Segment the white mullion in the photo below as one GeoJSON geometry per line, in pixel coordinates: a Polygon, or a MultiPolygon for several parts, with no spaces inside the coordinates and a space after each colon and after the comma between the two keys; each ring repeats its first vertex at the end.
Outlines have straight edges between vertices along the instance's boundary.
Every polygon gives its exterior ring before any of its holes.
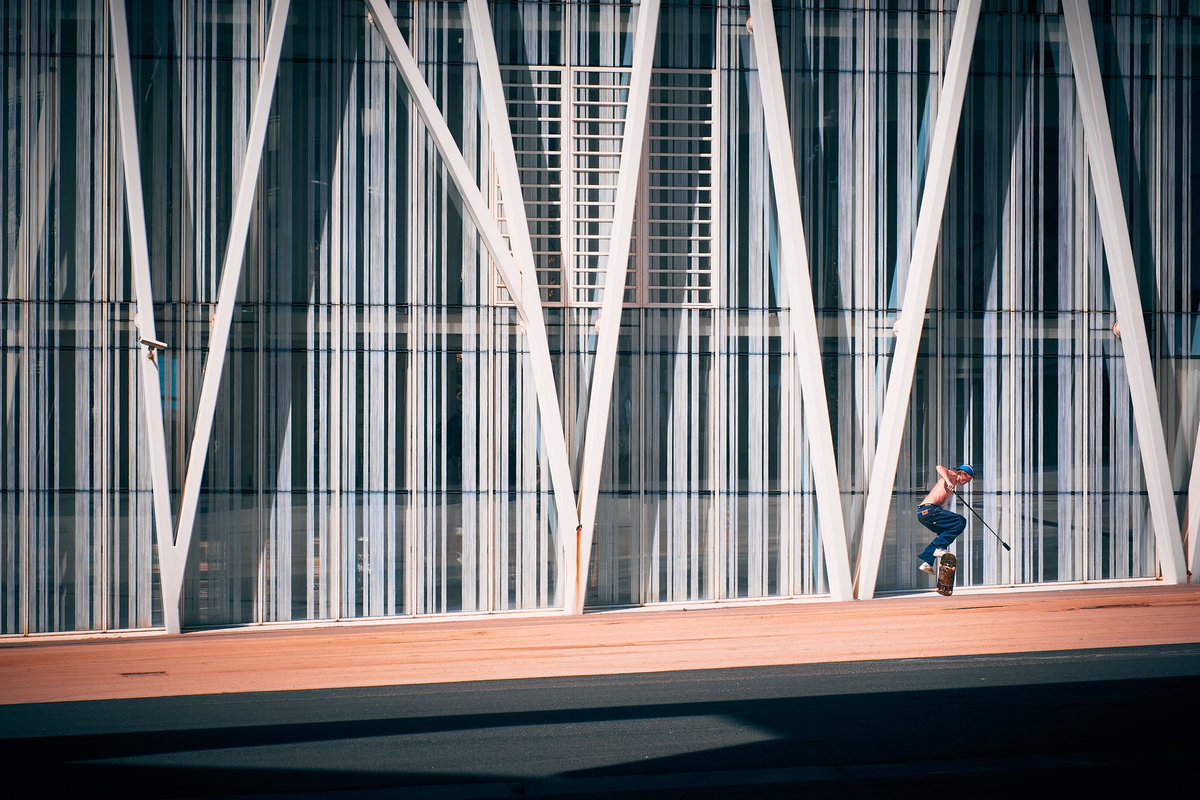
{"type": "MultiPolygon", "coordinates": [[[[394,447],[398,425],[397,412],[403,403],[401,368],[405,358],[405,352],[400,346],[406,325],[402,316],[405,312],[398,284],[403,261],[395,246],[396,204],[401,195],[396,179],[397,163],[388,156],[397,149],[387,145],[396,139],[398,126],[389,126],[386,137],[381,137],[386,176],[383,183],[384,201],[383,210],[385,246],[380,254],[380,261],[389,279],[385,279],[383,294],[387,317],[387,335],[384,340],[384,350],[387,356],[384,367],[385,394],[382,403],[386,415],[384,469],[384,539],[386,569],[385,614],[392,617],[403,611],[396,601],[404,602],[397,594],[397,561],[404,531],[403,514],[407,504],[401,506],[397,514],[397,505],[403,502],[404,486],[400,478],[403,455],[394,447]]],[[[386,103],[392,98],[386,72],[380,68],[378,99],[386,103]]]]}
{"type": "Polygon", "coordinates": [[[1189,583],[1192,576],[1200,570],[1200,564],[1197,559],[1200,552],[1197,544],[1200,539],[1200,431],[1198,429],[1192,463],[1187,498],[1187,516],[1185,524],[1187,555],[1187,575],[1189,583]]]}
{"type": "Polygon", "coordinates": [[[1166,583],[1185,583],[1187,577],[1164,435],[1134,263],[1133,253],[1102,84],[1096,45],[1088,5],[1080,0],[1063,0],[1063,12],[1074,72],[1096,204],[1108,263],[1113,299],[1121,329],[1121,340],[1147,488],[1162,577],[1166,583]]]}
{"type": "MultiPolygon", "coordinates": [[[[489,559],[486,564],[488,609],[507,609],[506,594],[506,582],[498,572],[498,564],[506,564],[507,547],[497,509],[495,470],[495,442],[496,418],[494,414],[480,415],[479,482],[481,528],[490,532],[489,559]]],[[[497,314],[496,307],[485,309],[480,335],[479,357],[480,361],[479,395],[485,407],[495,409],[496,379],[495,375],[497,314]]]]}
{"type": "Polygon", "coordinates": [[[869,289],[873,284],[875,253],[872,232],[875,209],[875,195],[870,189],[874,175],[875,123],[876,116],[871,90],[872,83],[873,11],[867,11],[862,16],[862,104],[857,125],[859,130],[855,140],[860,143],[858,192],[863,199],[856,231],[858,240],[857,283],[860,288],[860,309],[857,313],[859,330],[866,334],[860,338],[862,349],[855,359],[856,400],[858,428],[861,432],[861,448],[859,452],[864,464],[863,481],[869,482],[871,475],[871,456],[874,451],[875,430],[872,423],[876,416],[875,364],[877,357],[876,317],[868,310],[872,304],[869,289]]]}
{"type": "Polygon", "coordinates": [[[753,341],[748,353],[747,430],[742,431],[747,456],[749,493],[745,500],[747,509],[746,552],[747,597],[762,596],[762,576],[766,559],[763,552],[768,538],[766,528],[770,519],[765,511],[767,479],[765,463],[765,437],[753,434],[768,429],[765,379],[766,363],[769,358],[768,312],[755,310],[748,323],[748,340],[753,341]]]}
{"type": "Polygon", "coordinates": [[[820,352],[820,345],[809,274],[809,260],[801,221],[801,209],[784,92],[781,64],[775,30],[773,9],[770,0],[751,0],[751,13],[755,19],[753,35],[763,102],[772,179],[779,221],[781,273],[788,292],[794,350],[800,374],[801,393],[817,497],[821,537],[832,598],[849,601],[853,595],[844,517],[820,352]]]}
{"type": "MultiPolygon", "coordinates": [[[[1079,440],[1078,455],[1081,471],[1082,501],[1083,505],[1078,536],[1074,548],[1072,566],[1077,567],[1079,579],[1089,579],[1093,577],[1091,550],[1092,519],[1091,507],[1096,500],[1091,488],[1091,480],[1100,470],[1093,471],[1088,456],[1092,449],[1092,433],[1099,414],[1093,414],[1093,398],[1098,399],[1098,381],[1093,380],[1092,355],[1093,347],[1085,322],[1081,343],[1080,363],[1084,366],[1081,388],[1083,398],[1082,429],[1085,433],[1079,440]]],[[[1086,303],[1093,291],[1089,261],[1091,257],[1092,242],[1088,234],[1088,222],[1089,210],[1086,203],[1089,182],[1086,167],[1082,166],[1086,156],[1083,146],[1083,133],[1079,126],[1071,126],[1072,152],[1075,156],[1072,164],[1074,205],[1081,210],[1073,216],[1072,241],[1078,243],[1078,252],[1073,262],[1080,275],[1080,304],[1086,303]]]]}
{"type": "MultiPolygon", "coordinates": [[[[103,303],[94,310],[93,322],[98,352],[94,361],[98,372],[94,384],[100,395],[95,405],[97,416],[95,441],[105,444],[94,449],[92,460],[98,493],[98,533],[101,537],[101,557],[97,565],[97,579],[102,597],[101,628],[109,630],[119,627],[120,605],[114,589],[120,585],[113,570],[120,565],[109,545],[112,535],[112,505],[108,489],[111,485],[110,454],[114,445],[112,417],[116,384],[110,358],[111,304],[103,303]]],[[[84,225],[86,232],[76,241],[77,264],[90,264],[98,242],[107,239],[101,227],[88,220],[84,225]]],[[[93,298],[109,298],[108,270],[100,270],[96,276],[93,298]]],[[[101,168],[95,170],[96,180],[94,197],[107,197],[107,173],[101,168]]],[[[135,606],[138,590],[129,591],[126,606],[132,626],[139,626],[140,619],[135,606]]],[[[91,124],[93,107],[83,103],[78,110],[77,121],[87,127],[91,124]]],[[[92,140],[88,158],[94,160],[98,144],[102,149],[107,143],[108,135],[99,135],[92,140]]],[[[90,76],[85,81],[85,89],[102,86],[102,76],[90,76]]],[[[130,553],[137,552],[138,539],[135,526],[132,531],[130,553]]],[[[89,211],[93,219],[98,202],[89,211]]]]}
{"type": "MultiPolygon", "coordinates": [[[[419,605],[418,587],[421,581],[417,558],[421,521],[419,512],[420,484],[418,475],[419,437],[418,415],[420,399],[418,382],[420,350],[418,338],[421,327],[421,307],[411,304],[409,313],[404,352],[408,355],[406,379],[403,388],[405,408],[403,441],[412,443],[401,455],[404,465],[404,482],[399,484],[402,491],[407,491],[402,542],[404,570],[402,589],[401,613],[415,614],[419,605]]],[[[417,187],[415,183],[416,168],[409,172],[406,197],[417,197],[417,187]]],[[[415,269],[410,286],[410,302],[418,296],[416,283],[420,281],[423,270],[415,269]]],[[[412,237],[409,242],[407,264],[416,265],[417,237],[412,237]]],[[[417,133],[417,126],[410,121],[410,133],[417,133]]],[[[419,160],[419,148],[417,152],[414,160],[419,160]]]]}
{"type": "MultiPolygon", "coordinates": [[[[526,529],[519,515],[519,491],[513,493],[507,489],[513,482],[508,456],[509,449],[514,446],[513,435],[509,425],[496,425],[496,484],[500,494],[499,504],[501,509],[499,528],[502,539],[506,541],[511,537],[521,540],[526,529]]],[[[510,339],[507,332],[502,332],[500,340],[502,344],[497,356],[497,371],[496,396],[494,406],[500,419],[509,420],[515,412],[510,403],[510,384],[514,380],[511,368],[512,356],[508,348],[510,339]]],[[[519,572],[516,576],[516,603],[523,603],[528,595],[527,582],[533,582],[533,577],[519,572]]]]}
{"type": "Polygon", "coordinates": [[[928,298],[961,112],[980,9],[980,0],[963,0],[955,16],[954,30],[932,139],[924,189],[919,212],[903,305],[897,324],[897,338],[882,414],[878,426],[877,445],[871,469],[856,580],[859,599],[871,599],[874,594],[911,390],[928,298]]]}
{"type": "Polygon", "coordinates": [[[695,564],[689,536],[695,534],[695,527],[689,524],[686,515],[689,502],[687,494],[691,445],[694,415],[680,414],[684,410],[690,410],[689,396],[696,397],[689,392],[689,362],[695,357],[688,346],[690,321],[688,311],[680,311],[674,326],[676,330],[675,352],[671,355],[673,370],[669,387],[670,406],[668,429],[671,433],[668,444],[668,473],[666,477],[667,506],[670,520],[670,538],[673,543],[671,565],[674,576],[673,599],[686,600],[692,597],[688,576],[691,566],[695,564]]]}
{"type": "MultiPolygon", "coordinates": [[[[725,372],[723,315],[720,309],[727,267],[724,245],[727,234],[722,228],[722,220],[718,218],[709,222],[714,256],[711,264],[710,301],[707,305],[713,308],[710,319],[711,365],[708,381],[710,402],[707,419],[701,420],[709,432],[708,459],[712,476],[710,480],[711,500],[707,507],[708,531],[707,569],[711,588],[710,600],[719,600],[724,596],[722,559],[724,535],[723,517],[726,505],[723,495],[720,431],[724,428],[719,415],[728,413],[725,404],[726,381],[721,379],[725,372]]],[[[725,171],[729,166],[724,133],[727,125],[732,129],[722,113],[722,101],[727,84],[723,79],[727,73],[725,60],[726,44],[721,41],[722,15],[728,18],[733,12],[729,9],[718,9],[714,68],[712,74],[712,161],[716,174],[711,188],[714,204],[723,197],[729,177],[725,171]]]]}
{"type": "MultiPolygon", "coordinates": [[[[9,273],[8,296],[29,301],[32,296],[27,287],[25,293],[21,291],[19,265],[26,265],[26,275],[32,275],[31,261],[36,258],[38,245],[42,240],[49,209],[49,178],[31,181],[36,185],[36,200],[28,178],[34,164],[40,167],[48,158],[50,127],[58,124],[50,119],[53,108],[57,114],[58,85],[53,72],[47,75],[44,98],[36,126],[36,132],[28,131],[28,122],[22,123],[27,135],[33,132],[33,148],[31,154],[22,159],[22,173],[26,176],[22,188],[21,211],[18,224],[16,250],[16,265],[9,273]]],[[[5,409],[6,417],[11,416],[15,400],[15,369],[10,368],[10,379],[7,384],[5,409]]],[[[31,68],[27,68],[25,82],[30,85],[25,89],[25,97],[33,97],[32,81],[28,76],[31,68]]],[[[22,348],[27,349],[26,342],[22,342],[22,348]]],[[[32,111],[32,103],[26,115],[32,111]]]]}
{"type": "MultiPolygon", "coordinates": [[[[795,592],[794,567],[796,558],[803,549],[804,527],[800,515],[803,480],[798,457],[789,458],[783,457],[780,466],[780,482],[781,490],[779,516],[781,530],[779,560],[780,583],[778,594],[786,596],[795,592]],[[791,531],[791,536],[785,535],[785,531],[791,531]]],[[[780,382],[779,425],[781,451],[798,455],[802,452],[801,441],[801,420],[795,412],[803,398],[798,365],[799,357],[794,346],[790,348],[783,347],[781,341],[780,356],[780,382]]]]}
{"type": "MultiPolygon", "coordinates": [[[[319,508],[318,477],[318,468],[312,444],[319,440],[319,434],[315,429],[317,392],[310,388],[305,394],[305,458],[305,477],[304,492],[306,512],[304,516],[305,522],[305,619],[312,619],[319,602],[316,592],[319,578],[315,568],[317,561],[315,547],[318,535],[314,523],[319,508]]],[[[318,377],[320,346],[317,321],[317,286],[312,286],[305,314],[305,357],[308,375],[318,377]]]]}
{"type": "MultiPolygon", "coordinates": [[[[983,402],[986,410],[989,394],[1006,413],[1000,414],[991,437],[984,433],[984,452],[976,458],[988,465],[989,443],[1000,442],[1004,450],[990,460],[997,470],[995,483],[998,493],[1009,480],[1009,508],[1020,508],[1016,498],[1018,476],[1033,475],[1031,452],[1023,443],[1035,441],[1023,435],[1029,427],[1032,412],[1016,418],[1017,408],[1034,409],[1028,399],[1035,377],[1023,371],[1024,356],[1034,348],[1020,337],[1019,314],[986,314],[981,324],[984,342],[998,341],[994,358],[984,358],[983,402]],[[996,371],[1001,363],[1006,367],[1003,379],[996,371]],[[1018,405],[1018,394],[1025,403],[1018,405]]],[[[1020,175],[1031,174],[1033,155],[1031,141],[1037,132],[1027,121],[1035,118],[1031,91],[1018,95],[1010,89],[1008,98],[1012,143],[1007,180],[1010,188],[1006,202],[1012,209],[1002,223],[1002,238],[995,262],[1001,276],[999,294],[986,308],[1017,308],[1017,296],[1032,297],[1031,252],[1018,252],[1021,220],[1028,219],[1033,202],[1031,182],[1022,180],[1020,175]]],[[[997,585],[1004,577],[1006,564],[1010,581],[1032,575],[1034,549],[1027,545],[1012,515],[999,516],[983,497],[984,515],[994,520],[1006,540],[1017,545],[1011,557],[1005,559],[992,538],[984,547],[983,582],[997,585]],[[996,558],[987,559],[988,547],[996,558]]],[[[959,546],[966,584],[973,572],[973,549],[968,541],[959,546]]],[[[1010,56],[1014,65],[1020,58],[1016,16],[1011,19],[1010,56]]],[[[969,433],[958,452],[971,453],[969,433]]],[[[973,524],[964,533],[964,539],[974,536],[979,529],[973,524]]],[[[969,411],[964,428],[972,425],[975,415],[969,411]]],[[[996,283],[992,282],[988,294],[998,293],[996,283]]],[[[974,496],[973,485],[963,491],[974,496]]],[[[1042,77],[1034,68],[1035,79],[1042,77]]]]}
{"type": "MultiPolygon", "coordinates": [[[[395,395],[389,392],[389,368],[397,350],[391,346],[390,326],[394,318],[388,303],[388,277],[394,274],[388,268],[386,256],[387,204],[389,151],[386,145],[386,136],[381,124],[365,143],[364,158],[369,158],[374,190],[364,207],[364,212],[369,214],[366,261],[374,267],[369,273],[374,275],[369,291],[369,299],[373,306],[369,313],[374,319],[369,338],[374,347],[367,355],[371,411],[364,411],[365,420],[378,420],[378,427],[363,425],[364,446],[370,453],[369,493],[367,501],[371,548],[365,570],[371,581],[373,605],[368,612],[369,616],[394,613],[394,604],[387,598],[393,586],[387,566],[390,553],[388,516],[395,507],[389,500],[389,458],[395,450],[387,445],[387,436],[393,429],[395,395]]],[[[364,104],[376,115],[383,104],[382,91],[387,74],[384,66],[364,67],[364,104]]]]}
{"type": "MultiPolygon", "coordinates": [[[[257,569],[255,590],[251,600],[253,619],[259,623],[279,618],[277,598],[272,590],[272,584],[278,585],[277,538],[270,523],[272,515],[264,511],[265,488],[261,478],[255,491],[255,512],[258,524],[254,533],[257,569]]],[[[256,409],[267,409],[267,385],[269,380],[266,353],[268,330],[265,307],[255,328],[255,374],[254,383],[256,409]]],[[[266,446],[258,446],[251,455],[257,475],[265,477],[267,470],[266,446]]],[[[265,297],[269,276],[261,269],[258,275],[258,297],[265,297]]],[[[264,259],[270,246],[267,242],[258,241],[259,257],[264,259]]],[[[188,160],[184,158],[184,186],[190,186],[191,175],[187,168],[188,160]]],[[[263,30],[265,5],[259,8],[259,30],[263,30]]],[[[272,500],[279,498],[279,484],[276,483],[272,500]]],[[[181,62],[188,60],[181,47],[181,62]]],[[[273,408],[271,417],[277,419],[278,410],[273,408]]],[[[182,130],[190,130],[185,121],[182,130]]],[[[181,87],[183,67],[181,63],[181,87]]],[[[186,6],[187,0],[180,0],[186,6]]],[[[185,144],[186,137],[180,137],[185,144]]]]}
{"type": "Polygon", "coordinates": [[[110,0],[110,25],[124,176],[125,194],[130,235],[129,242],[137,308],[136,326],[142,351],[139,355],[144,416],[153,502],[155,538],[158,544],[164,603],[164,622],[168,633],[178,633],[181,628],[179,603],[169,604],[166,588],[181,583],[183,561],[174,557],[175,546],[171,516],[169,477],[158,366],[156,355],[157,340],[135,114],[133,97],[131,65],[124,0],[110,0]]]}
{"type": "Polygon", "coordinates": [[[701,451],[697,445],[704,423],[699,410],[701,354],[698,347],[693,348],[688,344],[698,342],[701,336],[702,312],[691,311],[686,313],[690,335],[685,343],[688,363],[687,382],[688,420],[686,450],[687,468],[683,492],[686,503],[686,522],[689,535],[689,599],[705,599],[699,570],[701,565],[699,555],[702,536],[699,514],[702,497],[702,487],[699,480],[701,451]]]}
{"type": "MultiPolygon", "coordinates": [[[[602,303],[597,321],[596,353],[589,400],[580,479],[579,516],[581,527],[578,577],[581,582],[587,574],[598,498],[600,473],[608,424],[629,257],[630,241],[647,118],[651,71],[659,14],[659,0],[645,0],[639,7],[631,76],[627,101],[620,165],[602,303]]],[[[574,611],[581,614],[583,591],[579,585],[574,611]]]]}
{"type": "MultiPolygon", "coordinates": [[[[551,480],[557,503],[574,498],[561,415],[553,383],[553,373],[536,280],[528,287],[522,279],[522,272],[490,212],[486,202],[396,24],[386,0],[365,0],[371,7],[374,21],[399,69],[415,105],[443,159],[444,164],[462,198],[464,210],[471,219],[499,270],[519,315],[529,343],[531,364],[550,466],[551,480]],[[537,304],[526,303],[527,292],[537,299],[537,304]]],[[[569,559],[570,539],[567,531],[559,529],[563,556],[569,559]]],[[[570,516],[559,506],[560,520],[570,516]]]]}
{"type": "Polygon", "coordinates": [[[347,147],[345,133],[351,113],[350,101],[339,95],[343,112],[338,131],[330,180],[330,197],[328,221],[328,262],[325,272],[328,282],[328,335],[329,339],[327,397],[329,411],[326,446],[323,451],[327,459],[327,482],[329,497],[325,527],[328,546],[325,556],[327,561],[329,617],[336,620],[348,615],[344,594],[346,584],[343,543],[343,482],[342,464],[346,457],[346,431],[349,427],[343,411],[343,399],[346,392],[344,369],[344,338],[346,294],[343,289],[343,264],[346,258],[344,224],[345,212],[343,202],[345,195],[344,176],[348,170],[344,163],[347,147]]]}
{"type": "MultiPolygon", "coordinates": [[[[408,491],[403,534],[404,564],[402,614],[415,614],[420,606],[419,588],[423,579],[418,560],[419,542],[423,524],[419,507],[421,482],[419,473],[420,435],[418,418],[420,399],[420,336],[422,319],[421,292],[426,270],[419,268],[423,249],[419,234],[407,237],[404,259],[400,262],[408,267],[410,280],[408,287],[409,314],[407,322],[408,332],[404,342],[408,360],[407,379],[404,384],[404,401],[406,406],[403,441],[409,443],[402,453],[405,481],[402,487],[408,491]]],[[[424,132],[418,120],[410,115],[407,121],[408,161],[405,190],[400,196],[410,198],[412,230],[423,234],[427,226],[420,224],[425,205],[421,193],[422,184],[417,176],[427,174],[423,166],[424,132]]],[[[399,104],[400,94],[396,85],[390,96],[399,104]]]]}

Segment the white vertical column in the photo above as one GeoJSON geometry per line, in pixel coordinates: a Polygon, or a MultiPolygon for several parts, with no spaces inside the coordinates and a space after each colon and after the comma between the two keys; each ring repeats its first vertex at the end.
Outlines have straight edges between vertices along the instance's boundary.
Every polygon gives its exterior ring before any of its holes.
{"type": "Polygon", "coordinates": [[[185,477],[175,544],[171,551],[173,582],[163,582],[163,605],[177,616],[182,589],[182,580],[195,520],[199,494],[228,343],[234,305],[238,288],[270,110],[274,92],[290,0],[275,0],[265,47],[260,62],[260,77],[250,119],[245,159],[243,163],[229,228],[229,237],[223,262],[216,309],[213,316],[197,414],[185,477]]]}
{"type": "Polygon", "coordinates": [[[157,341],[136,124],[133,99],[131,67],[124,0],[111,0],[109,7],[114,70],[124,175],[125,195],[130,236],[129,243],[137,309],[136,325],[142,350],[138,358],[141,376],[143,417],[145,421],[153,503],[155,536],[158,547],[164,602],[164,622],[169,633],[178,633],[180,629],[180,612],[178,604],[166,602],[167,588],[180,582],[178,562],[174,557],[174,531],[171,518],[169,481],[159,374],[156,353],[160,346],[157,341]]]}
{"type": "MultiPolygon", "coordinates": [[[[440,110],[405,42],[385,0],[366,0],[370,7],[375,24],[399,69],[411,98],[435,143],[451,178],[462,197],[464,210],[471,219],[498,268],[515,305],[528,340],[543,433],[551,469],[551,480],[557,504],[574,499],[561,416],[553,381],[553,374],[530,247],[528,267],[531,280],[523,281],[523,271],[510,251],[440,110]],[[528,301],[531,296],[538,301],[532,305],[528,301]]],[[[560,549],[568,575],[575,560],[572,556],[573,537],[569,526],[575,515],[557,505],[560,524],[566,516],[568,528],[560,531],[560,549]]],[[[511,137],[505,112],[505,132],[511,137]]],[[[503,93],[498,98],[503,104],[503,93]]]]}
{"type": "Polygon", "coordinates": [[[1063,0],[1063,11],[1093,185],[1108,266],[1113,300],[1121,330],[1121,341],[1156,539],[1161,573],[1165,583],[1186,583],[1186,569],[1162,423],[1129,234],[1091,18],[1086,0],[1063,0]]]}
{"type": "Polygon", "coordinates": [[[965,90],[980,10],[980,0],[963,0],[957,10],[934,131],[929,150],[929,159],[903,302],[897,326],[898,331],[883,410],[877,429],[877,445],[870,475],[856,579],[857,597],[868,600],[874,593],[909,402],[943,216],[965,90]]]}
{"type": "MultiPolygon", "coordinates": [[[[563,566],[568,576],[574,573],[577,563],[575,527],[578,522],[563,423],[545,331],[544,317],[530,233],[492,27],[485,0],[467,0],[472,34],[479,66],[484,110],[490,130],[495,165],[499,176],[509,232],[509,241],[519,275],[519,285],[507,287],[514,298],[520,293],[520,305],[528,318],[527,329],[533,331],[539,346],[535,348],[531,337],[530,363],[542,421],[542,434],[554,489],[563,566]]],[[[567,610],[575,607],[575,590],[582,582],[567,578],[564,603],[567,610]]]]}
{"type": "Polygon", "coordinates": [[[1200,549],[1197,545],[1200,538],[1200,431],[1198,431],[1192,464],[1187,498],[1185,527],[1187,548],[1187,581],[1191,581],[1193,576],[1200,572],[1200,564],[1197,559],[1200,555],[1200,549]]]}
{"type": "Polygon", "coordinates": [[[763,105],[773,187],[779,219],[780,265],[791,308],[791,327],[800,381],[805,428],[808,434],[818,506],[820,530],[831,594],[835,600],[850,600],[853,596],[846,532],[819,342],[808,259],[777,37],[771,0],[751,0],[754,46],[763,105]]]}
{"type": "Polygon", "coordinates": [[[596,351],[584,439],[580,482],[579,507],[580,532],[575,613],[582,613],[583,583],[587,577],[598,500],[599,482],[608,424],[632,229],[647,117],[650,84],[659,15],[659,0],[645,0],[639,5],[629,92],[627,100],[612,226],[605,272],[603,299],[598,317],[596,351]]]}

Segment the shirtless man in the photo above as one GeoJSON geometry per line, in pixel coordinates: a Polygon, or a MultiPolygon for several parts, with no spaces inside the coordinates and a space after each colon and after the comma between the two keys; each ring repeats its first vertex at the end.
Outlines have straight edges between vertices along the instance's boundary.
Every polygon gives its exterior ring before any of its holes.
{"type": "Polygon", "coordinates": [[[941,465],[936,466],[938,481],[917,508],[918,521],[937,535],[919,556],[918,570],[932,574],[936,572],[934,561],[945,553],[955,539],[966,527],[966,519],[943,508],[953,494],[956,487],[969,483],[976,475],[971,465],[963,464],[956,469],[949,469],[941,465]]]}

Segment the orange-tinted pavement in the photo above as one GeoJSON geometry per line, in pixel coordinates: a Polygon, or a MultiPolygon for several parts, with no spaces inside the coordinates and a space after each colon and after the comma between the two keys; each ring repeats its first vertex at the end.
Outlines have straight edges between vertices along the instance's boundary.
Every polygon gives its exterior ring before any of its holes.
{"type": "Polygon", "coordinates": [[[947,598],[929,595],[846,603],[820,602],[587,614],[581,617],[506,617],[414,623],[402,622],[299,628],[260,628],[104,638],[36,638],[0,640],[0,704],[567,676],[1078,649],[1200,642],[1200,586],[1148,586],[1013,593],[960,594],[947,598]]]}

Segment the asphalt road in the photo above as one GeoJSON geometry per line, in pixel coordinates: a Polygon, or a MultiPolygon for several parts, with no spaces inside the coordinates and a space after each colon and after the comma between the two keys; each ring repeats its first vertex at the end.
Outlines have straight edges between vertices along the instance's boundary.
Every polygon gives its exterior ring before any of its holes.
{"type": "Polygon", "coordinates": [[[1196,786],[1200,727],[1200,644],[1116,649],[531,680],[0,706],[0,753],[10,797],[289,797],[322,798],[663,797],[950,797],[1075,796],[1085,791],[1154,793],[1196,786]],[[15,774],[31,778],[26,788],[13,791],[15,774]]]}

